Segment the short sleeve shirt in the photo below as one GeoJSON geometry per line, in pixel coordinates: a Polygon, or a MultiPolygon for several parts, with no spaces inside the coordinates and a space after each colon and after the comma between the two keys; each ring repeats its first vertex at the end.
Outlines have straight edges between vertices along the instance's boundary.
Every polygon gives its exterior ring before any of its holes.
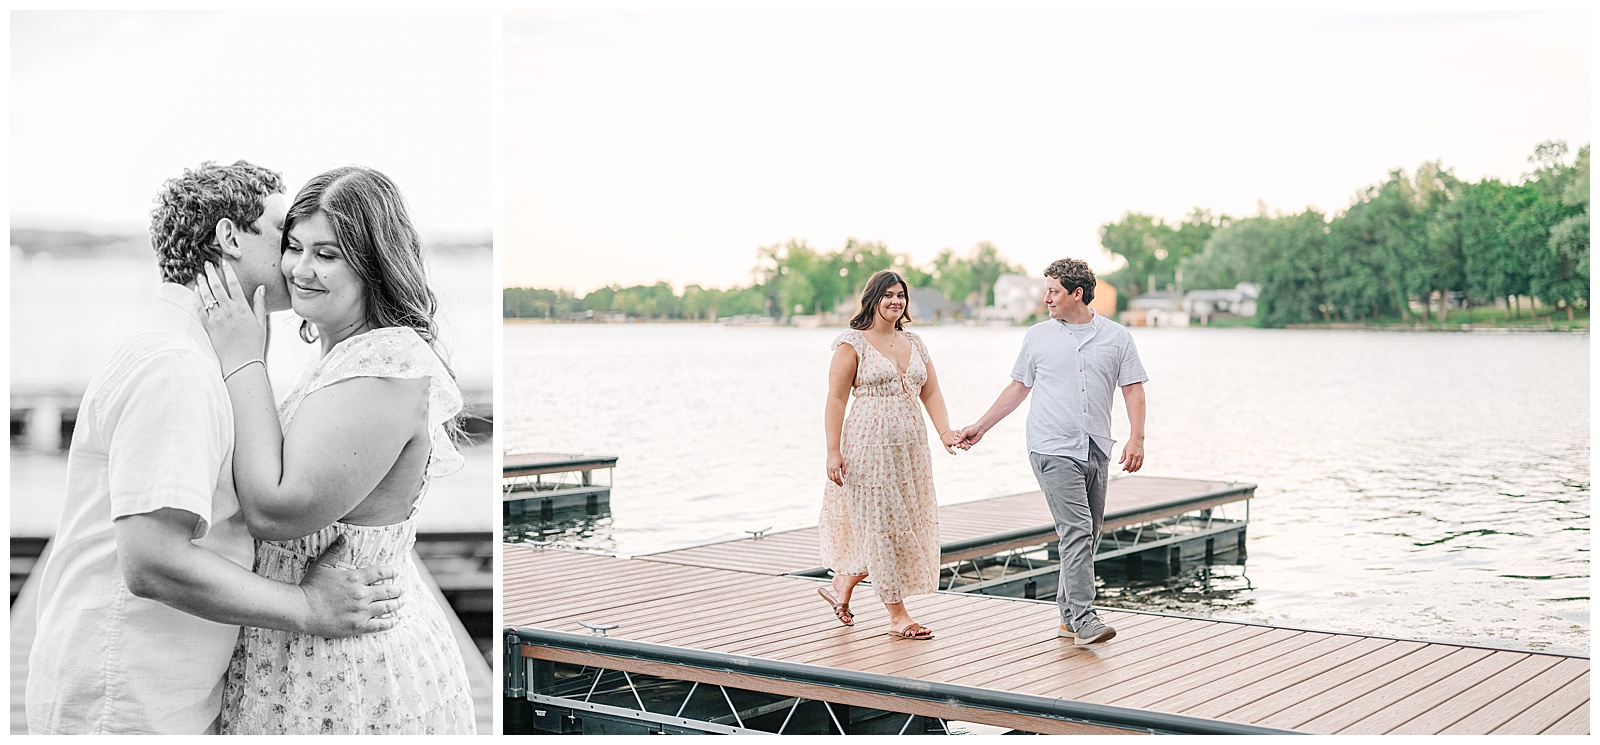
{"type": "Polygon", "coordinates": [[[1088,459],[1091,441],[1103,454],[1110,455],[1116,442],[1111,436],[1111,416],[1114,392],[1120,387],[1148,381],[1130,333],[1122,326],[1095,313],[1089,324],[1075,325],[1052,319],[1030,326],[1010,377],[1031,389],[1031,401],[1026,430],[1027,445],[1030,452],[1088,459]]]}
{"type": "Polygon", "coordinates": [[[38,629],[29,660],[27,715],[31,733],[132,733],[199,734],[211,730],[220,711],[222,682],[240,628],[203,619],[131,593],[119,569],[114,520],[171,507],[196,516],[195,543],[249,570],[254,548],[240,511],[232,480],[233,420],[216,357],[199,321],[197,294],[182,285],[163,284],[152,306],[92,379],[82,399],[70,449],[63,514],[40,577],[38,629]]]}

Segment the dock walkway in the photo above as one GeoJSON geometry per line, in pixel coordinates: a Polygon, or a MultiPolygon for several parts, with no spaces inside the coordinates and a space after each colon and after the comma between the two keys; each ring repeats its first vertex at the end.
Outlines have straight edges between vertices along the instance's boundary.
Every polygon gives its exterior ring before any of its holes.
{"type": "Polygon", "coordinates": [[[858,594],[856,626],[841,627],[815,591],[819,580],[778,575],[812,557],[800,540],[788,545],[788,563],[773,553],[748,571],[705,563],[746,561],[735,554],[692,553],[697,564],[654,556],[632,560],[511,545],[504,546],[503,605],[505,625],[538,630],[537,641],[521,643],[522,657],[658,676],[1044,733],[1126,733],[1128,717],[1155,722],[1156,731],[1181,731],[1183,722],[1212,722],[1235,727],[1326,734],[1586,734],[1589,730],[1589,660],[1585,658],[1191,618],[1149,612],[1108,610],[1102,616],[1119,634],[1106,644],[1083,648],[1056,637],[1057,613],[1054,603],[946,592],[914,599],[917,619],[938,632],[932,641],[906,641],[888,637],[886,613],[867,591],[858,594]],[[579,621],[620,625],[605,638],[583,636],[579,621]],[[831,676],[865,682],[862,687],[812,682],[831,676]],[[719,669],[687,658],[723,660],[719,669]],[[1105,713],[1107,719],[1085,718],[1084,711],[1105,713]]]}

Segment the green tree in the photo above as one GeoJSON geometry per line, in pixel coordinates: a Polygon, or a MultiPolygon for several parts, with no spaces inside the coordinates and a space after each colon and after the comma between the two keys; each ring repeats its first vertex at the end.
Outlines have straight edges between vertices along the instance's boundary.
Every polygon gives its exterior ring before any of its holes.
{"type": "Polygon", "coordinates": [[[581,309],[585,311],[606,312],[613,310],[613,302],[620,288],[617,284],[597,289],[587,294],[581,302],[581,309]]]}
{"type": "Polygon", "coordinates": [[[958,255],[952,249],[946,248],[941,250],[930,264],[928,272],[932,280],[932,286],[936,289],[947,299],[960,303],[967,303],[969,298],[975,291],[975,279],[973,275],[971,264],[958,255]]]}
{"type": "Polygon", "coordinates": [[[1099,231],[1101,246],[1113,256],[1122,258],[1126,264],[1125,268],[1108,276],[1108,280],[1115,276],[1120,293],[1133,296],[1143,293],[1151,280],[1160,285],[1159,267],[1169,254],[1163,244],[1165,233],[1170,231],[1157,218],[1143,213],[1127,212],[1116,222],[1102,225],[1099,231]]]}
{"type": "Polygon", "coordinates": [[[1533,252],[1530,270],[1530,293],[1546,302],[1564,306],[1570,322],[1577,302],[1587,303],[1589,289],[1589,230],[1590,210],[1589,146],[1581,148],[1574,163],[1564,164],[1567,149],[1564,142],[1543,142],[1530,158],[1537,168],[1531,179],[1538,200],[1528,219],[1544,229],[1547,238],[1533,252]]]}

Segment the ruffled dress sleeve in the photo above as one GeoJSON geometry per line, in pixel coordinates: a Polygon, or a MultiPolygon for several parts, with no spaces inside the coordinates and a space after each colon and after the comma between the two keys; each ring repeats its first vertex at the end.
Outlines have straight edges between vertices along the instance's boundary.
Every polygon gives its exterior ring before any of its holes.
{"type": "Polygon", "coordinates": [[[932,360],[924,343],[918,334],[908,331],[904,332],[914,345],[925,364],[931,364],[932,360]]]}
{"type": "Polygon", "coordinates": [[[440,358],[415,330],[408,327],[390,327],[377,329],[351,338],[341,343],[314,364],[279,407],[280,422],[286,428],[305,397],[318,390],[351,378],[366,377],[412,379],[429,378],[427,416],[432,444],[427,469],[428,477],[444,476],[459,470],[465,461],[449,434],[447,426],[463,408],[463,399],[453,377],[440,358]]]}
{"type": "Polygon", "coordinates": [[[859,330],[851,329],[842,333],[834,339],[830,347],[830,351],[835,351],[841,344],[849,344],[856,352],[859,358],[864,352],[862,345],[866,343],[864,338],[859,330]]]}

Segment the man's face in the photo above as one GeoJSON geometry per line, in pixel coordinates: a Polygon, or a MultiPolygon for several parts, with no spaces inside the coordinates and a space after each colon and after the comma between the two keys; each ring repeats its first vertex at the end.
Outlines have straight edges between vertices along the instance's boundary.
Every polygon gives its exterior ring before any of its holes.
{"type": "Polygon", "coordinates": [[[1062,322],[1070,317],[1082,317],[1083,310],[1088,307],[1083,300],[1083,288],[1074,288],[1067,294],[1067,288],[1062,288],[1061,281],[1053,277],[1045,277],[1045,307],[1050,310],[1050,317],[1062,322]]]}
{"type": "Polygon", "coordinates": [[[257,286],[265,286],[265,302],[268,311],[278,311],[290,308],[290,300],[284,279],[279,270],[283,230],[287,209],[286,199],[283,194],[273,194],[263,199],[263,212],[254,225],[255,233],[242,230],[236,231],[241,256],[233,264],[247,298],[252,297],[257,286]]]}
{"type": "Polygon", "coordinates": [[[1050,317],[1056,320],[1066,320],[1071,315],[1080,315],[1082,309],[1086,307],[1082,300],[1083,288],[1076,288],[1070,293],[1062,286],[1056,277],[1046,277],[1045,301],[1050,317]]]}

